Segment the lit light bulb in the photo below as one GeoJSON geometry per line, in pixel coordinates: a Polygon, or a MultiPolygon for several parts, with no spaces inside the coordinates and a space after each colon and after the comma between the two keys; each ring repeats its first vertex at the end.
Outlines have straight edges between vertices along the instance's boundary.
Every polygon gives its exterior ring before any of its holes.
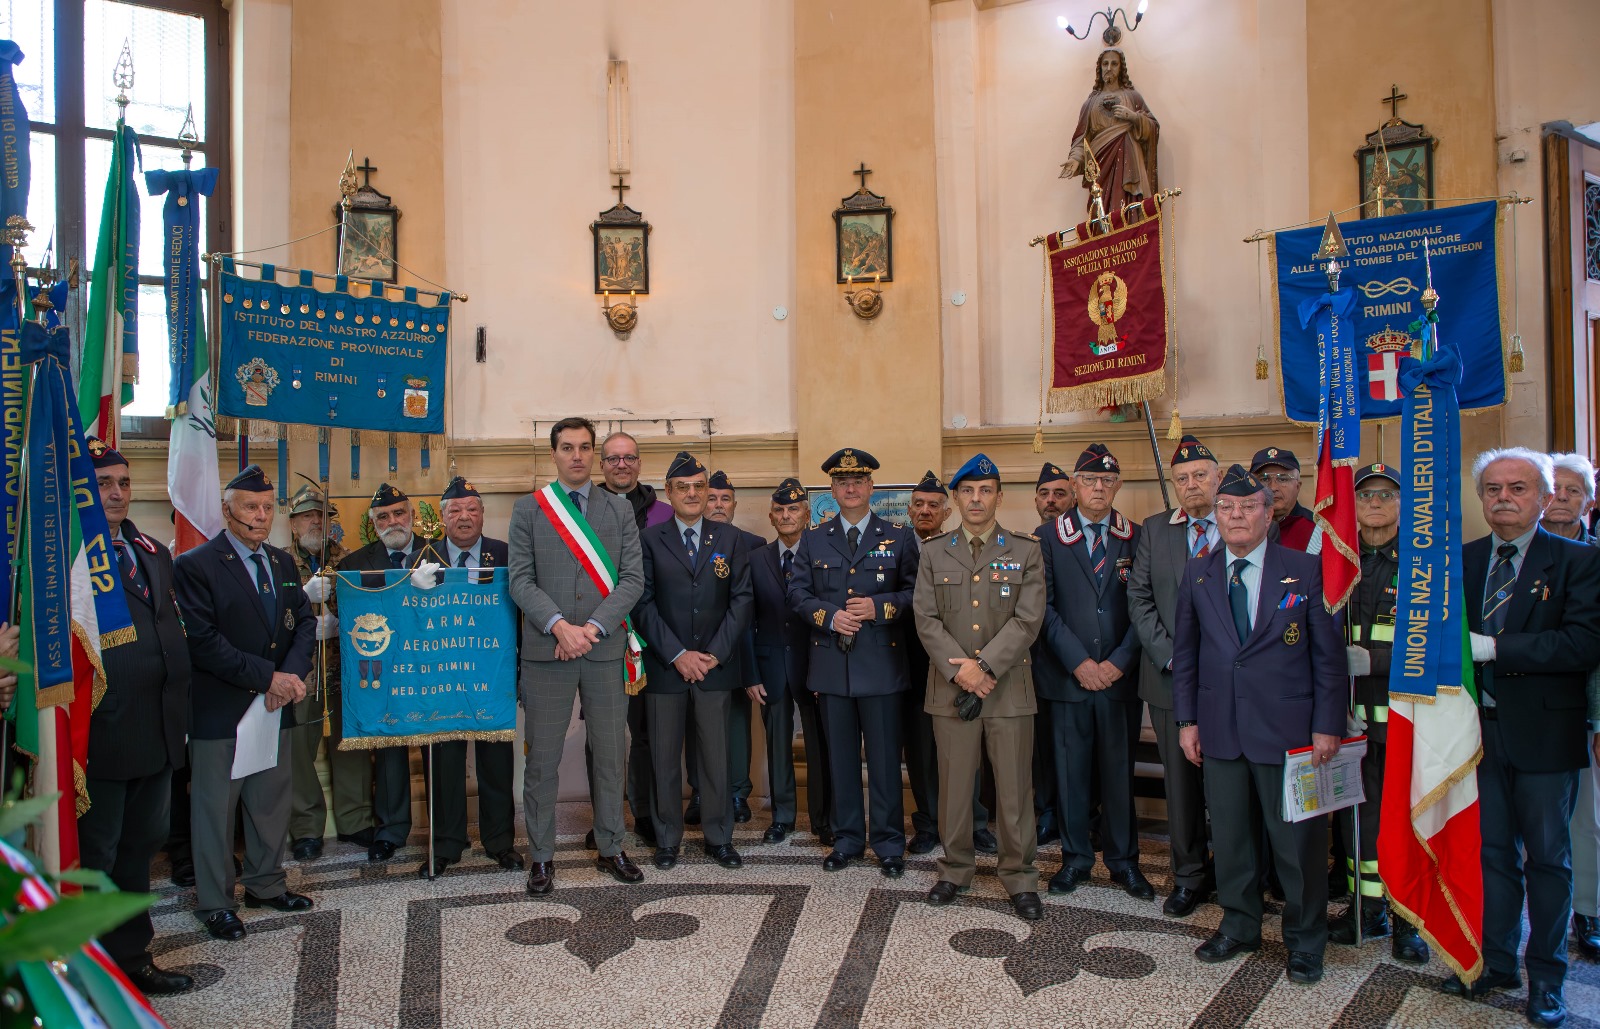
{"type": "Polygon", "coordinates": [[[1069,21],[1065,16],[1058,16],[1056,20],[1058,27],[1071,32],[1071,27],[1069,21]]]}

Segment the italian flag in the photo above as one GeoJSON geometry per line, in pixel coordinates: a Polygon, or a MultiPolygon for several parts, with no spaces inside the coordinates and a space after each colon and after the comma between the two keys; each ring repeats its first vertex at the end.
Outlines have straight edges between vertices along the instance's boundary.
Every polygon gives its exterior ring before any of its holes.
{"type": "Polygon", "coordinates": [[[193,381],[185,407],[171,421],[167,476],[170,498],[175,510],[175,554],[180,554],[216,536],[223,528],[220,495],[221,489],[210,378],[208,347],[204,332],[204,322],[197,305],[194,345],[190,349],[194,366],[193,381]]]}
{"type": "Polygon", "coordinates": [[[139,245],[139,197],[132,173],[138,158],[137,136],[119,119],[115,132],[110,173],[107,180],[90,289],[89,314],[85,329],[78,403],[86,433],[97,436],[113,447],[120,445],[120,409],[132,400],[133,384],[137,377],[137,316],[139,245]]]}

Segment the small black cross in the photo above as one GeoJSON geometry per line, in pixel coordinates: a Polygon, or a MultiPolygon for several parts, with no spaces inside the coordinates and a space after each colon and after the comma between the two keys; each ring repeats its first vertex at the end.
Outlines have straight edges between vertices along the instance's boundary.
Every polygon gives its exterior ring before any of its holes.
{"type": "Polygon", "coordinates": [[[624,183],[623,177],[619,174],[617,184],[613,187],[618,193],[618,207],[624,206],[624,200],[623,193],[632,188],[624,183]]]}
{"type": "Polygon", "coordinates": [[[872,170],[867,168],[863,161],[853,173],[857,175],[861,178],[861,190],[866,191],[866,176],[872,173],[872,170]]]}
{"type": "Polygon", "coordinates": [[[1398,94],[1397,85],[1392,84],[1391,89],[1391,94],[1387,97],[1381,99],[1380,102],[1389,104],[1391,107],[1391,118],[1398,119],[1397,109],[1399,101],[1409,98],[1406,94],[1398,94]]]}
{"type": "Polygon", "coordinates": [[[378,170],[376,166],[371,166],[369,157],[364,157],[364,163],[356,168],[355,170],[363,172],[364,176],[363,186],[370,186],[370,174],[378,170]]]}

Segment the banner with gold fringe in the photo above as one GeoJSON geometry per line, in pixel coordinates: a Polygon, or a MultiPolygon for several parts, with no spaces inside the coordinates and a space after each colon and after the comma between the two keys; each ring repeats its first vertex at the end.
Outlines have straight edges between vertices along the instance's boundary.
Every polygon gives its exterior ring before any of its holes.
{"type": "Polygon", "coordinates": [[[1046,338],[1048,353],[1053,359],[1047,408],[1054,413],[1145,401],[1165,393],[1169,342],[1169,308],[1166,284],[1162,210],[1154,198],[1111,214],[1109,231],[1092,236],[1086,223],[1072,231],[1051,233],[1045,241],[1046,338]]]}

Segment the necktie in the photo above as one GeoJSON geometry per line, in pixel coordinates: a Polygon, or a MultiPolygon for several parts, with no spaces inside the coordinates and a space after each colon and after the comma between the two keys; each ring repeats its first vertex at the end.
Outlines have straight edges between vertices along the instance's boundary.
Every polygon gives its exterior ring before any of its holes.
{"type": "Polygon", "coordinates": [[[1201,519],[1194,522],[1195,536],[1190,546],[1190,556],[1194,558],[1202,558],[1208,556],[1210,549],[1208,534],[1210,523],[1208,519],[1201,519]]]}
{"type": "Polygon", "coordinates": [[[256,553],[250,557],[256,568],[255,576],[258,589],[259,599],[270,622],[275,615],[275,604],[270,575],[265,558],[262,554],[256,553]]]}
{"type": "Polygon", "coordinates": [[[1090,523],[1088,527],[1091,531],[1090,553],[1097,584],[1103,582],[1106,557],[1103,539],[1104,526],[1099,523],[1090,523]]]}
{"type": "Polygon", "coordinates": [[[150,598],[149,588],[135,557],[128,549],[124,541],[119,538],[114,541],[114,546],[125,574],[140,598],[148,602],[150,598]]]}
{"type": "Polygon", "coordinates": [[[859,528],[852,526],[847,532],[846,536],[849,549],[853,552],[857,547],[859,543],[861,533],[859,528]]]}
{"type": "Polygon", "coordinates": [[[695,564],[697,555],[695,539],[695,531],[692,527],[684,529],[684,543],[691,567],[695,564]]]}
{"type": "Polygon", "coordinates": [[[789,581],[792,577],[793,551],[785,551],[782,558],[782,571],[785,582],[789,581]]]}
{"type": "Polygon", "coordinates": [[[1516,545],[1509,543],[1499,544],[1496,551],[1498,558],[1487,579],[1483,607],[1482,630],[1485,635],[1497,635],[1504,630],[1515,576],[1513,561],[1517,553],[1516,545]]]}
{"type": "Polygon", "coordinates": [[[391,568],[404,568],[406,555],[401,551],[389,551],[389,557],[391,568]]]}
{"type": "Polygon", "coordinates": [[[981,537],[974,536],[970,541],[971,551],[974,562],[978,561],[985,545],[981,537]]]}
{"type": "Polygon", "coordinates": [[[1242,579],[1243,572],[1249,565],[1248,560],[1241,558],[1233,562],[1229,585],[1229,600],[1236,631],[1240,644],[1244,643],[1250,633],[1251,628],[1250,619],[1248,590],[1242,579]]]}
{"type": "Polygon", "coordinates": [[[584,514],[582,494],[576,490],[571,490],[568,494],[574,508],[580,516],[584,514]]]}
{"type": "Polygon", "coordinates": [[[317,555],[308,553],[307,555],[307,562],[310,569],[313,574],[320,571],[321,563],[317,555]]]}
{"type": "Polygon", "coordinates": [[[457,567],[464,568],[468,567],[471,554],[467,551],[462,551],[458,557],[457,567]]]}

